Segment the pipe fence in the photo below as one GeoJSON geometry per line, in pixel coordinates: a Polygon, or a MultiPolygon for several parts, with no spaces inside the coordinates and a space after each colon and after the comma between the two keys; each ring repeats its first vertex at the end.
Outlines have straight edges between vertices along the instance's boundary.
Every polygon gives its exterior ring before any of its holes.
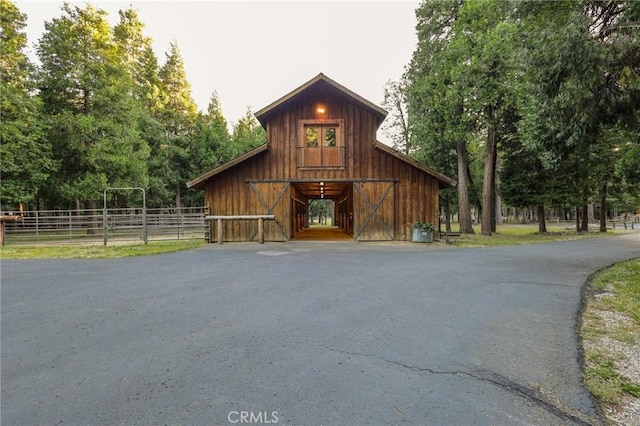
{"type": "Polygon", "coordinates": [[[86,243],[104,243],[104,232],[106,227],[108,242],[144,242],[145,228],[148,241],[200,239],[209,241],[209,227],[204,219],[209,213],[208,207],[194,207],[146,209],[146,225],[142,207],[137,208],[111,208],[105,209],[27,211],[23,213],[23,222],[5,223],[5,244],[59,243],[63,244],[86,243]]]}

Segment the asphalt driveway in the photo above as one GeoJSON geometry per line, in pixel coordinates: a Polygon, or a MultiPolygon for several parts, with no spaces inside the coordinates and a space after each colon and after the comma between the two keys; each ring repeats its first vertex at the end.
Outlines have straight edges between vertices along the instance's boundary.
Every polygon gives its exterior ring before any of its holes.
{"type": "Polygon", "coordinates": [[[215,425],[255,423],[296,425],[491,424],[601,424],[601,419],[581,380],[576,328],[582,286],[592,272],[623,259],[640,256],[640,234],[514,247],[456,249],[406,244],[308,243],[211,245],[193,251],[139,258],[100,260],[1,261],[2,425],[62,424],[164,424],[215,425]]]}

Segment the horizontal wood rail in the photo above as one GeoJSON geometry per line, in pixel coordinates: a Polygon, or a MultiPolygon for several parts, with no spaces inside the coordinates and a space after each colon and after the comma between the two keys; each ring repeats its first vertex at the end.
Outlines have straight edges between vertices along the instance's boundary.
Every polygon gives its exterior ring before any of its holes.
{"type": "Polygon", "coordinates": [[[217,221],[217,236],[218,244],[223,244],[223,229],[222,222],[226,220],[258,220],[258,239],[260,244],[264,244],[264,220],[275,220],[275,215],[232,215],[228,216],[220,215],[207,215],[204,220],[213,220],[217,221]]]}

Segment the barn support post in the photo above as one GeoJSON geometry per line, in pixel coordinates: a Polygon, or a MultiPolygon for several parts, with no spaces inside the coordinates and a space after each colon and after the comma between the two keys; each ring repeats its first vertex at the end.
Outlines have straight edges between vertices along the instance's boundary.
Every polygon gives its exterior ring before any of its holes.
{"type": "Polygon", "coordinates": [[[223,244],[223,231],[222,218],[218,218],[217,221],[217,232],[218,244],[223,244]]]}
{"type": "Polygon", "coordinates": [[[258,220],[258,234],[259,242],[260,244],[264,244],[264,220],[261,216],[258,220]]]}

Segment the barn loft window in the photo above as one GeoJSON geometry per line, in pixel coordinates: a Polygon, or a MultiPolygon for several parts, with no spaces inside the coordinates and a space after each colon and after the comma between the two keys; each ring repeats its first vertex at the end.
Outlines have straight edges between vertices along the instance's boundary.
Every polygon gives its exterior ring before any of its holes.
{"type": "Polygon", "coordinates": [[[316,147],[320,146],[325,147],[334,147],[337,145],[336,141],[337,135],[337,126],[333,125],[305,125],[306,147],[316,147]]]}
{"type": "Polygon", "coordinates": [[[345,167],[345,147],[342,142],[342,133],[343,131],[342,120],[301,120],[301,127],[302,141],[298,148],[298,167],[302,168],[345,167]]]}

